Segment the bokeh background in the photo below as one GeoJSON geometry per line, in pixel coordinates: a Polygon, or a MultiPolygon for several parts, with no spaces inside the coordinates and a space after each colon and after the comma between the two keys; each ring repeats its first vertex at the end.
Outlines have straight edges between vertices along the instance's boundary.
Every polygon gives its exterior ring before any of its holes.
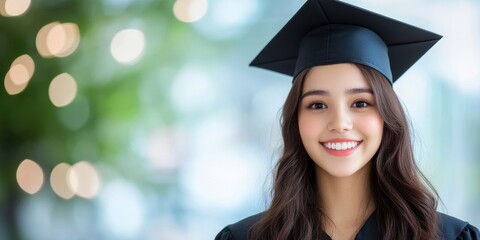
{"type": "MultiPolygon", "coordinates": [[[[298,0],[30,0],[0,0],[0,73],[5,79],[0,95],[0,239],[212,239],[223,226],[265,209],[272,169],[281,149],[279,125],[280,109],[292,81],[288,76],[247,67],[250,61],[305,1],[298,0]]],[[[441,195],[443,203],[438,209],[480,227],[480,72],[480,2],[476,0],[348,0],[348,2],[439,33],[445,37],[393,86],[408,111],[414,130],[415,151],[419,165],[441,195]]]]}

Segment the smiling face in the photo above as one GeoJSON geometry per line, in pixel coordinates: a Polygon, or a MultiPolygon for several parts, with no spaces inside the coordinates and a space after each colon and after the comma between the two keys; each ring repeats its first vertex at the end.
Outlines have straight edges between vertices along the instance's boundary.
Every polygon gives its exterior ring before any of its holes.
{"type": "Polygon", "coordinates": [[[317,174],[328,174],[335,177],[347,177],[355,174],[366,166],[379,148],[382,138],[384,122],[377,109],[373,91],[359,69],[354,64],[333,64],[335,65],[316,66],[310,69],[304,80],[301,98],[298,113],[298,122],[301,139],[308,154],[317,166],[316,170],[317,174]]]}

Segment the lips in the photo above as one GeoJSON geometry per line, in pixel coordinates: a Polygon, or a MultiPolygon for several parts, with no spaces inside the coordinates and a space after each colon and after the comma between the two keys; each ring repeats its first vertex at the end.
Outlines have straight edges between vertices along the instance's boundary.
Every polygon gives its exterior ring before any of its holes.
{"type": "Polygon", "coordinates": [[[321,144],[328,153],[335,156],[347,156],[353,153],[363,141],[354,140],[350,139],[333,139],[325,142],[321,142],[321,144]]]}

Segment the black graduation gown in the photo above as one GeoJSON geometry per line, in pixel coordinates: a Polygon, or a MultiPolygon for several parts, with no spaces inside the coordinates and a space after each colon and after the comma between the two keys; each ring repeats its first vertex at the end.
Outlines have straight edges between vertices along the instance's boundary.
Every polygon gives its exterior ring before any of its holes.
{"type": "MultiPolygon", "coordinates": [[[[442,239],[449,240],[480,240],[480,233],[478,229],[466,222],[442,213],[438,213],[442,239]]],[[[247,240],[247,236],[248,230],[254,223],[260,219],[261,214],[257,214],[244,219],[236,223],[227,226],[219,232],[215,238],[215,240],[247,240]]],[[[375,211],[367,220],[355,237],[356,240],[368,240],[377,239],[377,233],[376,216],[375,211]]],[[[328,236],[323,240],[331,240],[328,236]]]]}

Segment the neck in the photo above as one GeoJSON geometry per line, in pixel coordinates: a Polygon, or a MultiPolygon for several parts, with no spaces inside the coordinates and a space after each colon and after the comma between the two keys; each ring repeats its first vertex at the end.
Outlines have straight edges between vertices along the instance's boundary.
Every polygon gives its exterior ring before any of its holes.
{"type": "Polygon", "coordinates": [[[335,235],[347,235],[346,239],[351,239],[356,233],[374,210],[374,204],[371,193],[369,176],[370,170],[370,163],[353,175],[346,177],[337,177],[330,175],[321,169],[317,171],[317,180],[322,210],[326,216],[325,221],[325,230],[330,236],[335,235]]]}

